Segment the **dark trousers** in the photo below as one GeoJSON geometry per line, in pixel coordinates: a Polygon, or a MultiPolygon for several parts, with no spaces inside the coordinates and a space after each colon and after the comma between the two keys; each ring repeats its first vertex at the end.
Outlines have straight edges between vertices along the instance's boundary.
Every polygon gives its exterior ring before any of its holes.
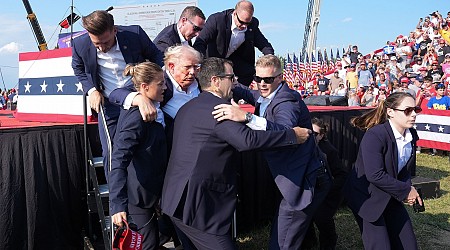
{"type": "Polygon", "coordinates": [[[402,249],[413,250],[418,249],[416,237],[414,233],[411,221],[407,211],[402,203],[392,198],[391,198],[381,217],[374,222],[369,222],[364,220],[356,214],[354,214],[362,235],[363,244],[365,249],[394,249],[398,250],[402,249]]]}
{"type": "Polygon", "coordinates": [[[179,238],[183,246],[184,250],[191,250],[195,249],[202,250],[236,250],[237,248],[230,234],[222,235],[216,235],[208,233],[202,231],[189,226],[185,224],[179,219],[172,217],[170,218],[174,224],[179,238]]]}
{"type": "Polygon", "coordinates": [[[323,201],[331,188],[332,183],[328,173],[318,174],[314,191],[314,196],[311,203],[307,207],[302,210],[296,210],[290,206],[284,198],[282,199],[272,225],[271,237],[269,245],[269,249],[273,250],[284,249],[301,249],[301,244],[308,230],[310,224],[317,209],[323,201]]]}
{"type": "Polygon", "coordinates": [[[102,112],[99,113],[98,120],[99,118],[98,125],[99,135],[101,143],[102,149],[102,153],[105,175],[107,181],[108,177],[109,170],[112,151],[113,140],[116,130],[118,120],[120,113],[120,107],[116,105],[112,104],[105,97],[104,101],[104,105],[102,108],[102,112]]]}
{"type": "MultiPolygon", "coordinates": [[[[335,227],[334,215],[335,215],[342,201],[343,197],[341,189],[334,189],[332,188],[321,205],[319,207],[316,213],[313,218],[313,221],[310,225],[309,231],[303,243],[305,245],[306,241],[315,241],[316,237],[315,235],[314,224],[316,225],[319,232],[320,250],[328,250],[335,249],[337,242],[337,235],[335,227]]],[[[316,242],[312,242],[307,246],[314,244],[316,242]]]]}
{"type": "Polygon", "coordinates": [[[159,233],[157,220],[157,216],[154,208],[149,209],[145,209],[133,206],[134,205],[128,205],[128,209],[129,211],[128,216],[131,222],[135,224],[137,228],[139,233],[143,235],[143,239],[142,248],[144,250],[157,250],[159,247],[159,233]]]}

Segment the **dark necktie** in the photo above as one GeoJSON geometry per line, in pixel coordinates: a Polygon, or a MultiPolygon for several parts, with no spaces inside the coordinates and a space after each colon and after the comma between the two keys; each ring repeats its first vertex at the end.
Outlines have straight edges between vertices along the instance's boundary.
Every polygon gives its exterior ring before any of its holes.
{"type": "Polygon", "coordinates": [[[257,102],[256,103],[255,108],[254,115],[259,116],[260,116],[260,109],[261,103],[257,102]]]}
{"type": "Polygon", "coordinates": [[[188,41],[189,46],[193,47],[192,46],[192,42],[193,41],[189,40],[188,41]]]}

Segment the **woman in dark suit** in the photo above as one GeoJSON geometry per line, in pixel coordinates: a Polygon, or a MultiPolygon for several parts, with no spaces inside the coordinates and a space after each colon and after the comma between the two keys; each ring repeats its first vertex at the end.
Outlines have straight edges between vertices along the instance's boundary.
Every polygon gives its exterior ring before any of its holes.
{"type": "Polygon", "coordinates": [[[391,95],[375,109],[351,121],[353,125],[363,130],[367,130],[361,142],[357,159],[345,187],[345,194],[349,206],[353,212],[360,229],[365,249],[417,249],[417,243],[410,218],[407,211],[403,205],[403,202],[413,205],[416,200],[422,205],[422,201],[418,193],[411,183],[410,171],[415,168],[416,160],[416,143],[418,139],[417,132],[413,127],[417,113],[421,111],[420,107],[415,107],[415,98],[408,93],[398,92],[391,95]]]}
{"type": "Polygon", "coordinates": [[[166,87],[163,76],[163,71],[157,64],[150,62],[144,62],[136,65],[127,65],[124,71],[124,76],[131,76],[135,87],[139,93],[152,101],[157,109],[157,119],[152,122],[144,122],[137,107],[133,107],[128,110],[121,110],[114,139],[111,169],[109,174],[110,204],[113,223],[119,226],[123,226],[123,220],[132,221],[137,227],[138,232],[144,236],[143,249],[158,249],[159,243],[159,235],[155,210],[155,206],[160,198],[167,161],[166,151],[167,151],[163,122],[163,115],[158,105],[163,99],[163,94],[166,87]]]}

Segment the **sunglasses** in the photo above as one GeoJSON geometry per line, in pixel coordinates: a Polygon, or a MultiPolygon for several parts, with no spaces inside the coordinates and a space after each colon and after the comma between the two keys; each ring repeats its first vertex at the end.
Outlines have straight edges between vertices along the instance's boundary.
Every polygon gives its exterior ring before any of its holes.
{"type": "Polygon", "coordinates": [[[314,136],[318,136],[320,133],[315,131],[313,131],[314,136]]]}
{"type": "Polygon", "coordinates": [[[193,26],[193,30],[196,32],[200,32],[203,28],[198,26],[194,24],[191,20],[187,19],[188,22],[193,26]]]}
{"type": "Polygon", "coordinates": [[[243,25],[247,25],[247,26],[251,24],[252,22],[253,21],[247,22],[245,22],[240,19],[237,13],[238,12],[234,12],[236,13],[236,17],[239,23],[241,23],[243,25]]]}
{"type": "Polygon", "coordinates": [[[409,116],[412,112],[413,110],[416,113],[420,113],[422,110],[422,108],[418,106],[414,106],[416,107],[408,107],[402,110],[400,109],[393,108],[393,110],[405,112],[403,113],[407,116],[409,116]]]}
{"type": "Polygon", "coordinates": [[[255,75],[253,76],[253,80],[257,83],[261,83],[264,79],[264,83],[269,84],[273,83],[275,79],[276,78],[281,75],[281,73],[277,75],[272,77],[260,77],[255,75]]]}
{"type": "Polygon", "coordinates": [[[238,78],[234,75],[236,74],[222,74],[220,75],[215,75],[219,78],[228,78],[229,80],[233,82],[236,78],[237,79],[238,78]]]}

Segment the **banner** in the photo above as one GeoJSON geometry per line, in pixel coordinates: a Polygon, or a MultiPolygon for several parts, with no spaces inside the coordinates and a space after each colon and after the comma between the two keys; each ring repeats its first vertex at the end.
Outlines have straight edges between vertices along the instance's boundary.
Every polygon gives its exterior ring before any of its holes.
{"type": "MultiPolygon", "coordinates": [[[[22,121],[59,122],[83,122],[83,94],[82,85],[75,76],[71,66],[72,56],[72,52],[71,48],[66,48],[62,49],[50,50],[39,52],[19,53],[19,82],[16,118],[22,121]]],[[[90,110],[88,108],[88,121],[94,121],[90,110]]]]}
{"type": "Polygon", "coordinates": [[[450,110],[440,110],[426,109],[421,112],[416,118],[416,123],[414,127],[416,128],[420,139],[417,144],[419,146],[443,150],[450,151],[450,110]]]}

